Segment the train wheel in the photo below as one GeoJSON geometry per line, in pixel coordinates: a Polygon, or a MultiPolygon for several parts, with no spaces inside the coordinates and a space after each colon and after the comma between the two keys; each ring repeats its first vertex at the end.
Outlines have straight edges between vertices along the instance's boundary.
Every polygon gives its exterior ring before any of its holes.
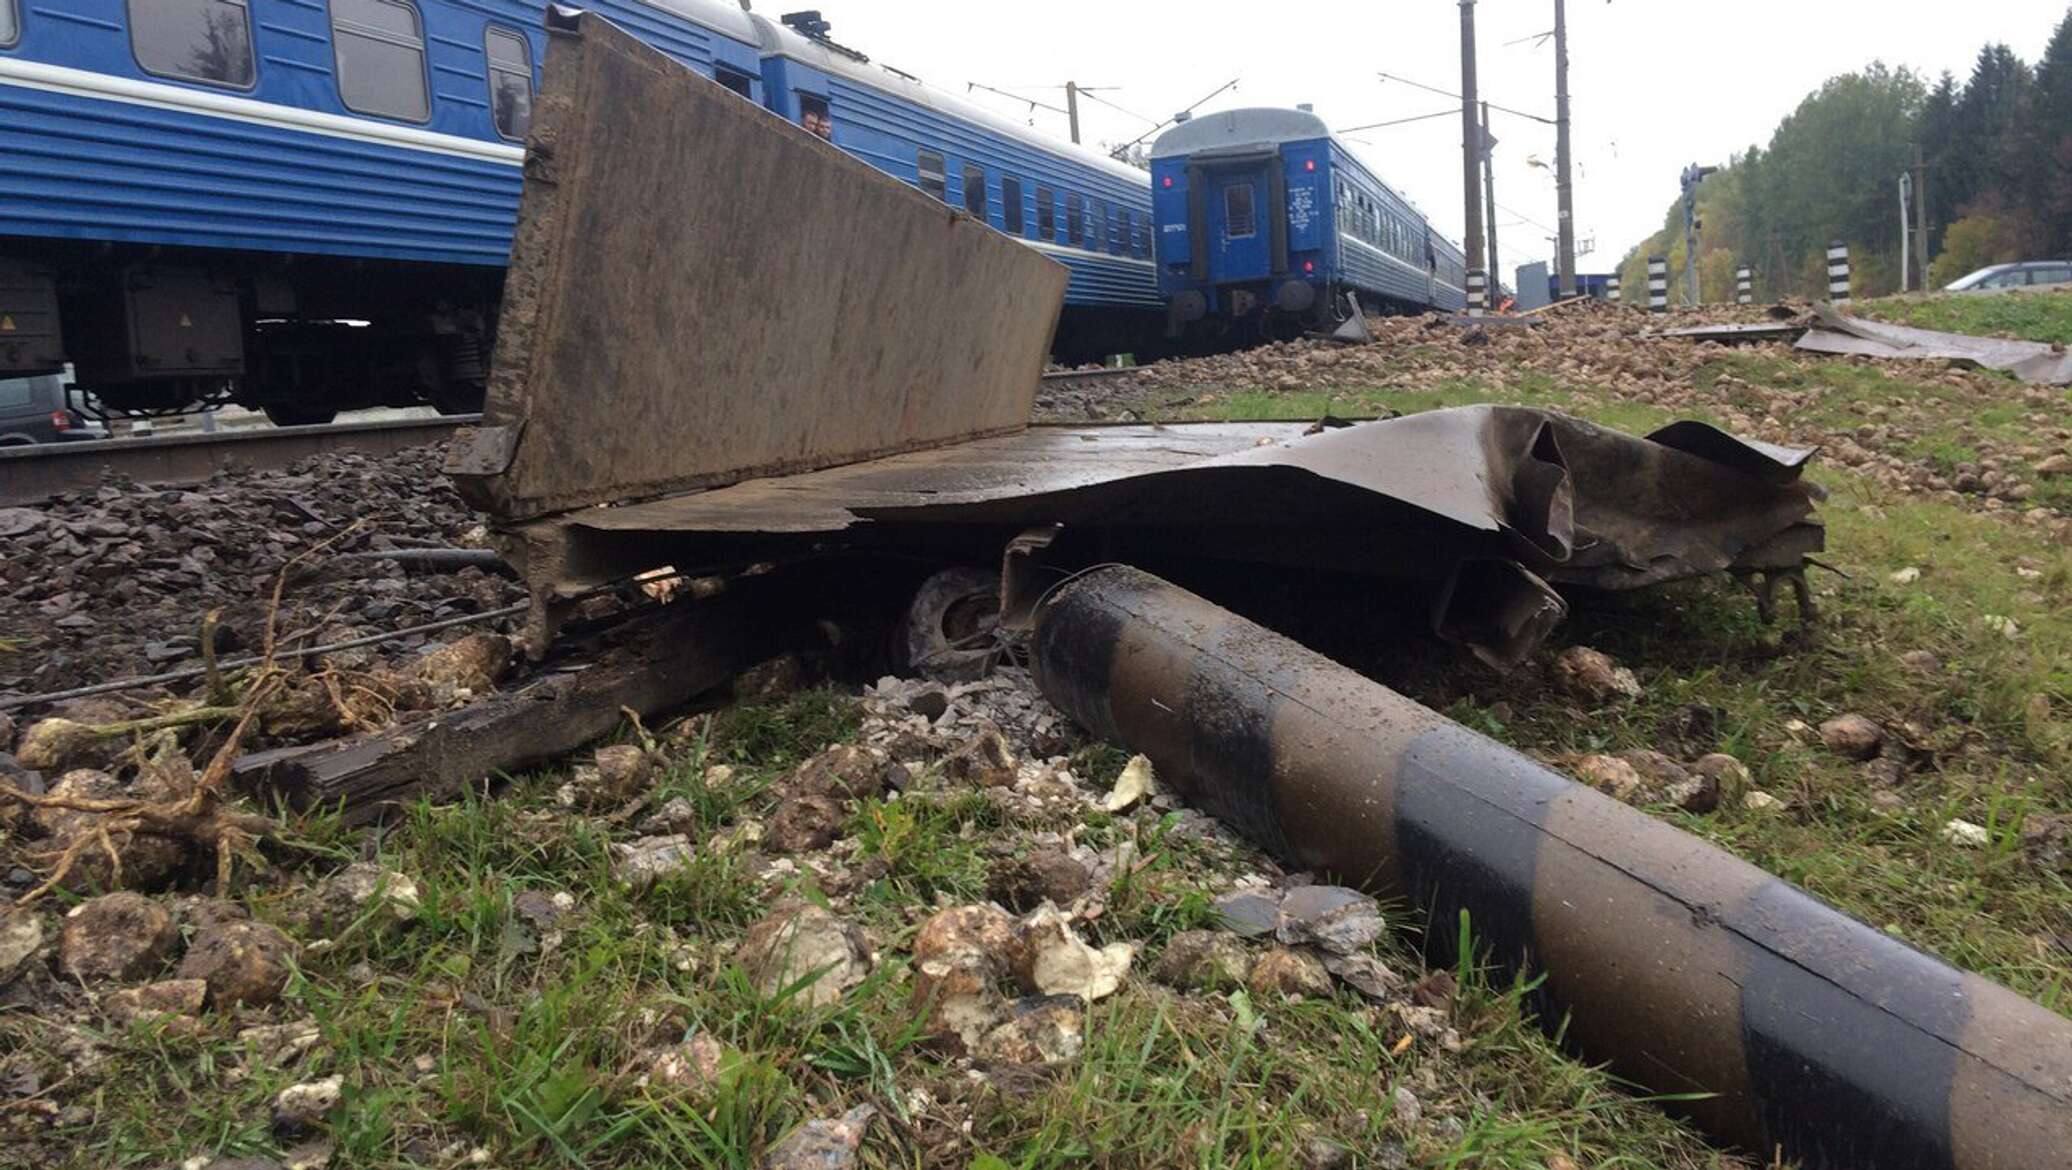
{"type": "Polygon", "coordinates": [[[274,403],[263,406],[264,413],[273,424],[279,427],[325,425],[334,421],[338,413],[337,409],[305,404],[274,403]]]}

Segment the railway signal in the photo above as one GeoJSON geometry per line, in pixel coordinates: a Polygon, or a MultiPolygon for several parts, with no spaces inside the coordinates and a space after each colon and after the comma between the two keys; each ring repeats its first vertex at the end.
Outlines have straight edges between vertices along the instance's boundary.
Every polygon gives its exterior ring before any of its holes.
{"type": "Polygon", "coordinates": [[[1696,190],[1705,178],[1717,172],[1718,167],[1693,164],[1685,169],[1681,177],[1686,233],[1687,303],[1694,306],[1701,303],[1697,272],[1698,235],[1703,226],[1695,210],[1696,190]]]}

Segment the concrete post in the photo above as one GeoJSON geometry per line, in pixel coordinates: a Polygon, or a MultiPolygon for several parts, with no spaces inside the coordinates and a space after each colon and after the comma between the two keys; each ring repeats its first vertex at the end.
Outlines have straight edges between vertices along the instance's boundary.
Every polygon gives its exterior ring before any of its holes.
{"type": "Polygon", "coordinates": [[[1835,240],[1827,249],[1830,300],[1836,303],[1847,302],[1851,296],[1851,273],[1848,248],[1845,242],[1835,240]]]}
{"type": "Polygon", "coordinates": [[[1753,303],[1753,271],[1751,266],[1743,264],[1737,268],[1736,277],[1736,304],[1748,305],[1753,303]]]}
{"type": "Polygon", "coordinates": [[[1668,261],[1666,257],[1656,256],[1648,259],[1649,306],[1651,311],[1658,313],[1666,313],[1669,307],[1668,288],[1668,261]]]}
{"type": "Polygon", "coordinates": [[[1485,315],[1488,305],[1487,274],[1480,270],[1472,270],[1467,275],[1467,314],[1472,317],[1480,317],[1485,315]]]}

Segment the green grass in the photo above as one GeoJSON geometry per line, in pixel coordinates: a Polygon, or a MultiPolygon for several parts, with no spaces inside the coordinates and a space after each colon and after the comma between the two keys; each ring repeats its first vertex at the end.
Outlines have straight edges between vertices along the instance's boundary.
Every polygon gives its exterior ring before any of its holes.
{"type": "Polygon", "coordinates": [[[2007,336],[2026,340],[2072,344],[2072,291],[1996,294],[1946,294],[1882,299],[1863,303],[1856,310],[1874,318],[1929,329],[1986,336],[2007,336]]]}

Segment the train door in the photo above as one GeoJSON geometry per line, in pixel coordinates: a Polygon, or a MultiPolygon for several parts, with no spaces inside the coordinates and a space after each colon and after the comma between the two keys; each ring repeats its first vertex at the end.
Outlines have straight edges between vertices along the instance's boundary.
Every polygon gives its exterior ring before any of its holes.
{"type": "Polygon", "coordinates": [[[1268,217],[1269,173],[1262,167],[1213,171],[1206,206],[1213,278],[1218,284],[1263,280],[1271,275],[1271,253],[1268,217]]]}

